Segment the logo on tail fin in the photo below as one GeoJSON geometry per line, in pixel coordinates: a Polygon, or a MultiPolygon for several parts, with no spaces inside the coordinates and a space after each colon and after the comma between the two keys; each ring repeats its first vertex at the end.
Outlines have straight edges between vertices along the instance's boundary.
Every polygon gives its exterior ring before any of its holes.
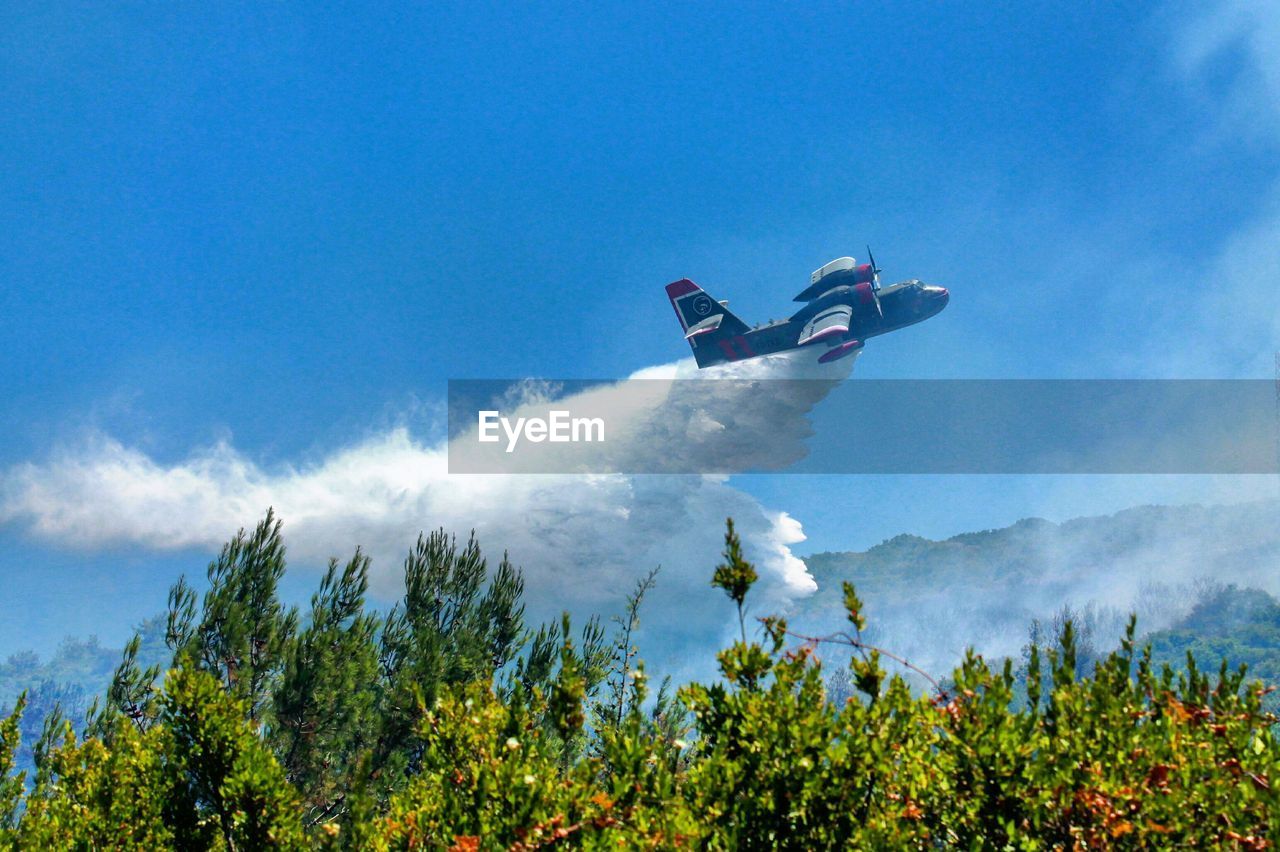
{"type": "Polygon", "coordinates": [[[700,367],[710,363],[716,363],[741,357],[733,347],[749,329],[746,324],[693,282],[685,278],[667,285],[666,291],[700,367]]]}

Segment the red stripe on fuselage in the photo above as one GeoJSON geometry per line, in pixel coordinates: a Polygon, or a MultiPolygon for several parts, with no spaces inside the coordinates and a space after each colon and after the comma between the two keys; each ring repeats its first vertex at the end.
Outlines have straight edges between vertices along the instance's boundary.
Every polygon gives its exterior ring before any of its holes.
{"type": "Polygon", "coordinates": [[[726,357],[730,360],[737,360],[738,357],[734,350],[730,341],[726,339],[721,339],[718,342],[726,357]]]}

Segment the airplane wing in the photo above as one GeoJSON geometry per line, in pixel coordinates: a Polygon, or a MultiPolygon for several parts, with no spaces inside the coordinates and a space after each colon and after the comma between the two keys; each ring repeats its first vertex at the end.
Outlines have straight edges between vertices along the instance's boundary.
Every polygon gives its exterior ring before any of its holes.
{"type": "Polygon", "coordinates": [[[852,306],[848,304],[838,304],[821,311],[805,323],[796,342],[797,347],[823,340],[827,340],[839,337],[847,333],[849,329],[852,312],[852,306]]]}

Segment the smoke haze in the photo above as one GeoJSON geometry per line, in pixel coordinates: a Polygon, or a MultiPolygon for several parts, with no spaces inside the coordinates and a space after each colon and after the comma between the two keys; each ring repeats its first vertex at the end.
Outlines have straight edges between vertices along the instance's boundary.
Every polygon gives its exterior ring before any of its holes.
{"type": "MultiPolygon", "coordinates": [[[[95,434],[53,453],[47,460],[17,465],[0,479],[0,521],[20,524],[39,539],[93,549],[119,544],[156,550],[191,548],[213,551],[238,528],[252,525],[272,506],[283,520],[293,570],[313,569],[360,544],[373,558],[372,591],[385,603],[400,593],[400,561],[419,531],[442,527],[464,537],[473,528],[491,560],[505,549],[525,573],[530,615],[541,620],[567,608],[578,615],[615,612],[637,578],[658,564],[663,572],[646,608],[646,621],[675,661],[690,645],[718,642],[729,623],[731,608],[707,583],[722,546],[724,518],[733,516],[748,554],[760,567],[757,605],[780,609],[815,590],[814,581],[791,547],[805,538],[799,522],[730,485],[724,477],[693,475],[448,475],[446,443],[424,441],[399,426],[304,465],[267,469],[227,441],[196,450],[177,463],[165,464],[109,435],[95,434]]],[[[768,396],[746,379],[828,378],[833,384],[848,375],[852,359],[816,369],[811,351],[759,359],[700,374],[705,392],[636,404],[633,393],[620,394],[610,385],[590,389],[596,404],[627,400],[626,426],[610,439],[610,452],[635,457],[703,448],[692,436],[665,433],[669,406],[678,406],[685,421],[713,431],[732,429],[742,433],[733,453],[752,447],[801,452],[809,430],[806,414],[821,399],[828,382],[775,382],[768,396]],[[797,398],[779,397],[779,388],[795,390],[797,398]]],[[[532,384],[512,390],[524,407],[577,404],[532,384]]],[[[644,369],[631,378],[672,378],[699,375],[690,361],[644,369]]]]}

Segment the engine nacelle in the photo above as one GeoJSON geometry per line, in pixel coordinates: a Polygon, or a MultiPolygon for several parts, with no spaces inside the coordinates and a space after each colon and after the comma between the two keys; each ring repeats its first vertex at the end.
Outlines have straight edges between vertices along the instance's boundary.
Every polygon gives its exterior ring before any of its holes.
{"type": "Polygon", "coordinates": [[[858,265],[853,257],[843,257],[830,262],[812,273],[810,285],[795,297],[794,302],[814,301],[838,287],[869,284],[874,290],[876,271],[871,263],[858,265]]]}
{"type": "Polygon", "coordinates": [[[853,286],[852,291],[853,297],[852,301],[853,315],[859,322],[864,323],[878,321],[882,316],[882,311],[877,293],[869,281],[864,281],[853,286]]]}

